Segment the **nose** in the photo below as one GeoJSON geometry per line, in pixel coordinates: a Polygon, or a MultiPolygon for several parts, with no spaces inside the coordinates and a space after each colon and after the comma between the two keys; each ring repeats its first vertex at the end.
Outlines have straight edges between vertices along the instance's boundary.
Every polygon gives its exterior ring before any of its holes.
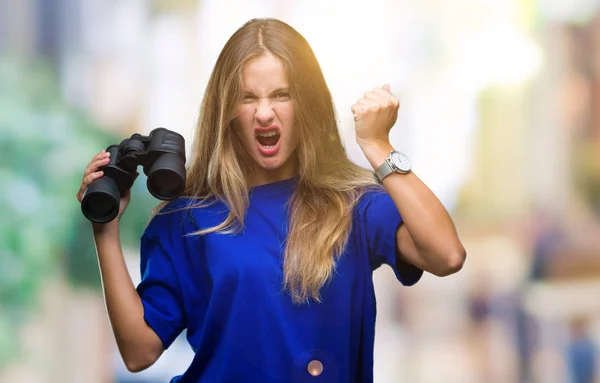
{"type": "Polygon", "coordinates": [[[257,104],[256,110],[255,117],[258,123],[263,126],[268,126],[273,121],[275,114],[271,104],[270,100],[260,100],[257,104]]]}

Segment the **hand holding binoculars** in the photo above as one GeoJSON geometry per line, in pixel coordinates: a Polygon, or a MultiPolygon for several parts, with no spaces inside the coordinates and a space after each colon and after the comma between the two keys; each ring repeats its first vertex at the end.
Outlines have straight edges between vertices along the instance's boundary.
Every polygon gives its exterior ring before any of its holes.
{"type": "Polygon", "coordinates": [[[109,163],[99,169],[105,175],[91,182],[85,190],[81,203],[81,208],[84,216],[92,222],[105,223],[112,221],[119,214],[120,200],[121,196],[133,185],[136,176],[138,164],[143,166],[143,170],[147,177],[147,188],[154,197],[161,200],[171,200],[178,197],[184,192],[186,179],[185,160],[185,139],[179,134],[164,128],[157,128],[150,132],[147,137],[136,133],[129,138],[125,139],[118,145],[111,145],[105,150],[110,153],[109,163]]]}

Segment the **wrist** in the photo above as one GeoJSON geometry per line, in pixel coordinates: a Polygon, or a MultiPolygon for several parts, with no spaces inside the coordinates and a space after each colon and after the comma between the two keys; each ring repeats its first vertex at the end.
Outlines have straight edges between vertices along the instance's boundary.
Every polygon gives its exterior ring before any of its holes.
{"type": "Polygon", "coordinates": [[[371,141],[357,141],[360,147],[373,169],[377,169],[385,160],[390,154],[393,148],[389,141],[384,141],[375,140],[371,141]]]}
{"type": "Polygon", "coordinates": [[[102,224],[96,223],[92,223],[93,232],[94,236],[99,238],[104,237],[116,236],[117,238],[119,235],[119,221],[120,220],[116,219],[108,223],[102,224]]]}

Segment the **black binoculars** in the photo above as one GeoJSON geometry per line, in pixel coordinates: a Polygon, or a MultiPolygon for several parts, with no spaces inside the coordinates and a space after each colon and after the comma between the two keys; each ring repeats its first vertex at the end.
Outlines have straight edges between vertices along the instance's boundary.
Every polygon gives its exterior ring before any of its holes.
{"type": "Polygon", "coordinates": [[[112,221],[118,214],[120,206],[120,198],[133,184],[135,179],[137,166],[142,164],[144,173],[147,177],[147,188],[154,197],[161,200],[171,200],[180,196],[184,191],[186,179],[185,160],[185,140],[181,135],[164,128],[158,128],[151,131],[147,137],[136,133],[129,138],[124,140],[118,145],[109,145],[106,150],[110,155],[108,164],[99,169],[104,172],[103,177],[96,179],[89,184],[83,195],[81,206],[83,214],[88,220],[98,223],[106,223],[112,221]]]}

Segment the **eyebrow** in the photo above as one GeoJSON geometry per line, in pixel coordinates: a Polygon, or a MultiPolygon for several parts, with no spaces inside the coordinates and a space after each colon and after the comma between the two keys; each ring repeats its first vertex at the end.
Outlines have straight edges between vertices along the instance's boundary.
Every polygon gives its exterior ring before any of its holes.
{"type": "MultiPolygon", "coordinates": [[[[270,95],[272,95],[281,92],[289,92],[289,87],[285,86],[287,87],[281,87],[277,88],[270,93],[270,95]]],[[[255,94],[251,91],[247,90],[243,90],[243,94],[246,95],[253,95],[255,94]]]]}

